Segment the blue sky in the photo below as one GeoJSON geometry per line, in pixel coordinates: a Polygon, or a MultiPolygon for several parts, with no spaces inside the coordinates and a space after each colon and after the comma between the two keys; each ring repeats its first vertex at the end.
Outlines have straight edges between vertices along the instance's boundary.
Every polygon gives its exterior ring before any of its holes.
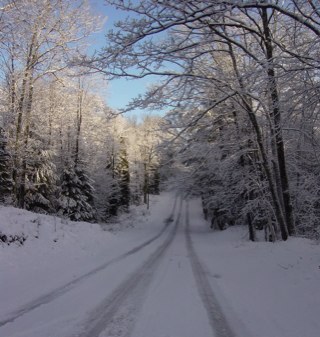
{"type": "MultiPolygon", "coordinates": [[[[117,109],[124,108],[131,99],[144,92],[148,84],[151,84],[151,78],[140,79],[128,80],[124,79],[114,80],[109,82],[107,92],[106,102],[111,108],[117,109]]],[[[95,44],[94,49],[99,49],[105,45],[105,39],[104,35],[107,30],[112,28],[113,24],[117,21],[123,19],[127,16],[127,13],[117,10],[111,6],[105,4],[104,0],[90,0],[91,5],[94,11],[107,17],[107,19],[103,28],[103,31],[95,35],[95,44]]],[[[136,110],[126,115],[133,115],[146,114],[147,111],[141,110],[136,110]]]]}

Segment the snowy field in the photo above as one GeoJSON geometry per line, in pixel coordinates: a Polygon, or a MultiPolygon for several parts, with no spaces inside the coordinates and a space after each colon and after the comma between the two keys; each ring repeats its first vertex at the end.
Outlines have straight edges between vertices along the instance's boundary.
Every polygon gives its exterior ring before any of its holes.
{"type": "Polygon", "coordinates": [[[0,232],[11,235],[24,233],[27,239],[23,245],[16,243],[9,245],[0,243],[0,336],[7,337],[109,337],[113,336],[154,337],[319,337],[320,328],[320,245],[307,239],[293,238],[286,242],[267,243],[263,242],[249,243],[245,228],[237,227],[221,232],[212,232],[204,221],[198,200],[183,201],[175,198],[172,194],[167,193],[152,199],[150,212],[138,207],[131,213],[120,218],[120,223],[107,226],[103,230],[99,224],[77,223],[7,207],[0,207],[0,232]]]}

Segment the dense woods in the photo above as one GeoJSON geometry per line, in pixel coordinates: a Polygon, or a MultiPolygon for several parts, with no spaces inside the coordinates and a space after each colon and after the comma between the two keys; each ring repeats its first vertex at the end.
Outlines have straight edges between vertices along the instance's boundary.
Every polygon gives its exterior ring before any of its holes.
{"type": "Polygon", "coordinates": [[[131,106],[148,106],[155,109],[171,109],[166,117],[167,127],[174,137],[175,164],[184,190],[190,194],[202,195],[204,214],[212,223],[213,228],[223,228],[227,225],[248,223],[251,240],[255,240],[255,229],[265,229],[266,239],[271,241],[297,234],[319,238],[319,131],[319,63],[320,9],[318,0],[301,0],[287,1],[265,0],[144,1],[136,2],[111,0],[107,2],[131,14],[131,18],[118,23],[116,29],[109,32],[107,44],[96,67],[112,77],[126,76],[141,77],[158,75],[162,81],[151,88],[146,94],[133,102],[131,106]]]}
{"type": "Polygon", "coordinates": [[[130,15],[108,32],[105,48],[93,56],[88,55],[88,36],[100,28],[100,19],[92,14],[87,2],[60,0],[8,0],[2,2],[0,10],[0,202],[37,212],[56,213],[74,220],[104,221],[128,209],[131,204],[148,203],[150,193],[159,193],[160,180],[170,178],[170,185],[189,196],[194,195],[202,198],[204,214],[212,228],[223,229],[227,226],[239,224],[248,226],[250,237],[254,241],[256,230],[264,230],[266,240],[273,241],[295,235],[320,238],[320,194],[319,146],[320,66],[320,9],[318,0],[276,1],[272,0],[136,1],[106,1],[130,15]],[[163,117],[147,117],[139,123],[114,114],[97,90],[102,76],[111,80],[118,77],[142,78],[153,75],[159,77],[144,95],[133,100],[126,110],[137,107],[169,112],[163,117]]]}
{"type": "Polygon", "coordinates": [[[92,14],[87,1],[47,0],[2,1],[0,17],[0,132],[0,201],[5,204],[12,205],[36,212],[61,215],[76,221],[105,221],[122,211],[127,211],[129,204],[141,204],[146,195],[151,192],[149,185],[155,182],[153,173],[159,163],[159,158],[153,153],[160,140],[159,132],[151,130],[159,128],[160,120],[155,117],[145,117],[145,121],[138,123],[117,115],[106,104],[102,94],[97,94],[99,86],[106,85],[101,77],[91,75],[75,60],[85,55],[89,47],[88,39],[92,33],[101,28],[100,18],[92,14]],[[152,133],[153,137],[147,140],[143,137],[143,133],[152,133]]]}

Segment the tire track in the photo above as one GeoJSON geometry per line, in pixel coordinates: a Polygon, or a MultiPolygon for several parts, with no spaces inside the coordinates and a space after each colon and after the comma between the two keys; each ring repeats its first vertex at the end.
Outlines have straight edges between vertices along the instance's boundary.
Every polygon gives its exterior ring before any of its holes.
{"type": "Polygon", "coordinates": [[[137,246],[124,253],[119,256],[114,258],[99,266],[80,276],[65,284],[29,302],[22,306],[18,309],[6,315],[4,319],[3,317],[0,322],[0,327],[1,327],[16,320],[18,318],[34,310],[40,306],[49,303],[71,290],[77,285],[92,276],[107,268],[107,267],[124,259],[136,253],[146,247],[159,238],[164,234],[173,220],[174,215],[176,207],[178,197],[176,195],[174,202],[172,210],[169,217],[165,220],[165,224],[158,234],[137,246]]]}
{"type": "Polygon", "coordinates": [[[88,317],[82,325],[79,333],[72,335],[74,337],[100,337],[105,336],[110,337],[114,336],[121,337],[129,337],[135,324],[136,317],[141,307],[145,297],[145,293],[151,282],[162,258],[174,239],[177,232],[178,226],[180,221],[182,204],[181,198],[178,213],[174,226],[172,230],[168,235],[164,242],[150,255],[148,259],[115,289],[112,294],[108,297],[90,313],[88,317]]]}
{"type": "Polygon", "coordinates": [[[189,205],[186,201],[186,227],[185,231],[186,241],[187,248],[192,269],[200,297],[206,310],[213,333],[214,336],[219,337],[234,337],[236,336],[230,327],[218,301],[213,291],[207,278],[205,269],[200,260],[195,250],[191,239],[190,232],[189,205]]]}

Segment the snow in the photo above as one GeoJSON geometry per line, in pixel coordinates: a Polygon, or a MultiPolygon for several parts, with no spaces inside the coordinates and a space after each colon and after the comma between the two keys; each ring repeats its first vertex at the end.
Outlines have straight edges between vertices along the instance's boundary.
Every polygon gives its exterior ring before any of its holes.
{"type": "Polygon", "coordinates": [[[303,238],[292,238],[285,242],[268,243],[264,242],[249,242],[245,227],[233,227],[221,232],[212,232],[203,218],[199,200],[177,203],[173,194],[165,193],[161,196],[152,198],[150,210],[140,207],[132,209],[131,213],[122,215],[119,222],[106,226],[81,222],[73,222],[55,217],[36,214],[10,207],[0,207],[0,232],[11,234],[24,233],[28,237],[23,246],[14,243],[10,245],[0,244],[0,336],[11,337],[66,337],[70,336],[95,337],[127,336],[136,337],[192,337],[196,336],[239,337],[318,337],[320,329],[320,247],[318,243],[303,238]],[[5,324],[1,324],[22,308],[26,308],[25,312],[5,324]],[[215,316],[220,315],[223,328],[219,330],[215,316]],[[27,306],[38,298],[41,303],[33,308],[27,306]],[[189,221],[191,246],[187,244],[189,221]],[[197,277],[195,270],[204,274],[197,277]],[[212,309],[210,302],[216,302],[212,309]],[[44,299],[45,294],[51,295],[44,299]]]}
{"type": "Polygon", "coordinates": [[[210,328],[205,310],[197,292],[196,283],[192,276],[192,272],[184,240],[183,233],[183,229],[179,229],[182,231],[176,240],[176,244],[171,246],[159,268],[156,272],[153,283],[148,291],[148,295],[138,319],[134,330],[131,337],[170,337],[179,336],[184,337],[207,336],[212,336],[212,332],[210,328]]]}
{"type": "Polygon", "coordinates": [[[241,227],[236,227],[220,232],[207,232],[205,221],[201,219],[200,203],[194,200],[190,205],[190,220],[192,224],[192,238],[199,254],[206,266],[213,287],[222,304],[225,304],[226,317],[239,318],[249,331],[249,336],[256,337],[318,337],[320,333],[320,247],[318,243],[302,238],[291,238],[286,242],[279,241],[274,243],[258,242],[249,242],[246,230],[241,227]],[[232,307],[232,312],[227,311],[232,307]]]}
{"type": "MultiPolygon", "coordinates": [[[[60,218],[38,214],[11,207],[0,206],[0,232],[9,235],[24,234],[28,237],[23,246],[16,243],[8,245],[0,241],[0,285],[1,293],[0,316],[31,300],[35,297],[45,293],[93,269],[99,265],[131,248],[144,239],[140,232],[140,226],[148,220],[148,213],[142,207],[134,208],[130,216],[125,214],[120,217],[123,223],[113,223],[103,226],[82,222],[74,222],[60,218]],[[127,233],[116,234],[125,228],[127,233]],[[136,220],[135,229],[132,222],[136,220]]],[[[152,232],[145,228],[144,233],[146,237],[151,236],[152,232]]]]}

